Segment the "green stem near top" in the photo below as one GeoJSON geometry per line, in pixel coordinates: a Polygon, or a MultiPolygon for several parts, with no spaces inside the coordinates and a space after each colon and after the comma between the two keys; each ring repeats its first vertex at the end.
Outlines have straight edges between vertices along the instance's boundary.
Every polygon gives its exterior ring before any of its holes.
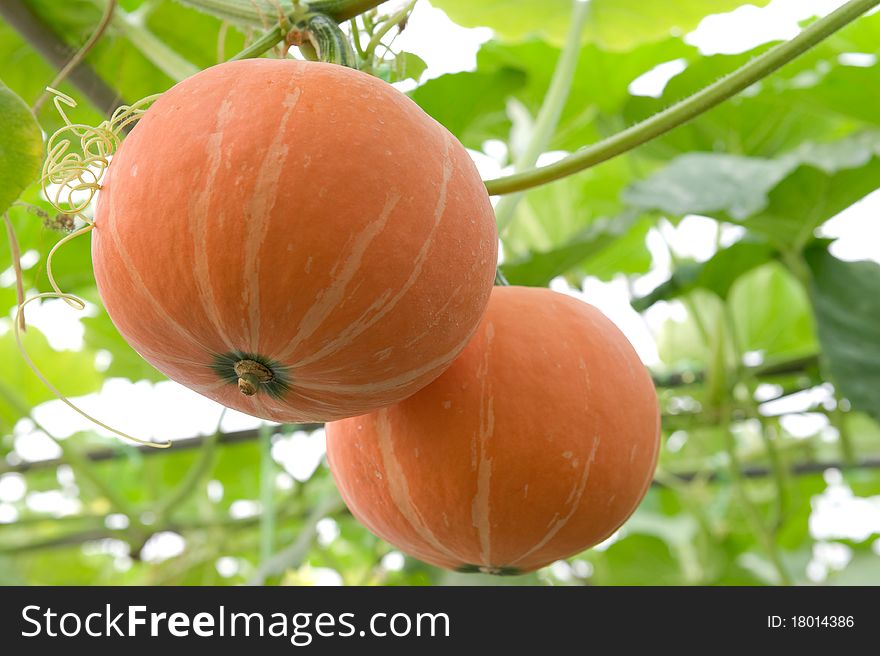
{"type": "MultiPolygon", "coordinates": [[[[307,3],[295,9],[285,17],[296,22],[307,14],[323,14],[337,23],[342,22],[376,7],[387,0],[323,0],[307,3]]],[[[253,43],[231,58],[230,61],[259,57],[277,44],[285,37],[287,30],[285,26],[277,24],[265,32],[253,43]]],[[[246,13],[248,6],[252,6],[249,0],[186,0],[186,3],[209,11],[216,10],[215,5],[219,4],[240,6],[239,10],[246,13]]]]}
{"type": "Polygon", "coordinates": [[[771,49],[724,77],[693,95],[611,137],[578,151],[554,164],[487,181],[486,186],[490,195],[508,194],[525,190],[551,182],[584,170],[631,150],[661,135],[709,110],[774,72],[879,4],[880,0],[851,0],[840,8],[810,25],[794,38],[771,49]]]}
{"type": "MultiPolygon", "coordinates": [[[[514,171],[522,171],[535,165],[539,156],[546,150],[555,132],[570,92],[578,61],[581,45],[581,37],[589,11],[589,4],[580,0],[573,0],[572,19],[567,39],[558,60],[548,90],[536,119],[535,124],[527,144],[514,163],[514,171]]],[[[499,233],[503,232],[513,219],[516,208],[523,194],[513,194],[501,199],[495,209],[499,233]]]]}
{"type": "Polygon", "coordinates": [[[314,49],[318,60],[357,69],[357,58],[348,37],[339,27],[335,20],[323,14],[311,14],[308,18],[297,25],[314,49]]]}

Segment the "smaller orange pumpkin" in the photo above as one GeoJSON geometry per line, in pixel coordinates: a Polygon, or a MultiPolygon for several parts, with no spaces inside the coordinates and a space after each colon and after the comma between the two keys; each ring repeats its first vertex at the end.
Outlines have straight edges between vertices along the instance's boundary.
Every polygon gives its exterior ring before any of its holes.
{"type": "Polygon", "coordinates": [[[659,410],[652,379],[624,335],[597,309],[576,299],[542,288],[496,287],[477,334],[451,367],[434,382],[397,405],[327,425],[328,462],[350,511],[375,534],[421,560],[450,569],[510,574],[533,570],[598,544],[622,525],[643,498],[651,482],[659,450],[659,410]]]}

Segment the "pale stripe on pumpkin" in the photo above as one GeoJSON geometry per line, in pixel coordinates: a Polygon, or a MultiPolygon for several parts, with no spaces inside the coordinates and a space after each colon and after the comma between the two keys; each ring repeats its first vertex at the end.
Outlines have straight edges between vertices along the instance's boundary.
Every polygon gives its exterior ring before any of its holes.
{"type": "Polygon", "coordinates": [[[359,384],[320,383],[294,379],[293,386],[318,391],[337,392],[341,394],[357,394],[367,392],[376,392],[389,391],[407,386],[425,374],[430,372],[445,363],[449,362],[452,357],[461,351],[470,340],[472,336],[468,335],[448,352],[405,374],[390,378],[378,383],[374,382],[359,384]]]}
{"type": "Polygon", "coordinates": [[[199,246],[206,244],[210,233],[214,228],[209,220],[211,216],[211,202],[217,186],[215,181],[217,174],[223,163],[222,142],[232,108],[227,96],[219,106],[215,128],[207,137],[205,146],[208,169],[205,182],[201,187],[195,189],[193,201],[189,205],[189,219],[188,223],[192,238],[193,250],[194,280],[202,310],[229,351],[236,351],[237,347],[227,333],[218,311],[218,305],[211,282],[210,265],[207,248],[199,246]]]}
{"type": "MultiPolygon", "coordinates": [[[[164,326],[169,328],[180,337],[199,349],[204,350],[202,343],[184,327],[174,320],[148,288],[139,273],[131,257],[124,247],[117,230],[115,215],[115,195],[109,203],[108,219],[104,226],[114,244],[117,254],[123,262],[125,271],[136,290],[144,298],[155,313],[165,322],[164,326]]],[[[165,338],[160,333],[159,338],[165,338]]]]}
{"type": "Polygon", "coordinates": [[[373,309],[373,305],[335,338],[316,352],[295,364],[303,365],[315,362],[339,349],[348,346],[358,337],[381,320],[396,307],[400,300],[409,292],[420,276],[436,234],[446,210],[448,195],[448,186],[454,171],[454,163],[450,155],[450,146],[449,137],[444,132],[444,147],[442,175],[431,228],[415,259],[411,273],[399,291],[371,317],[367,318],[373,309]]]}
{"type": "Polygon", "coordinates": [[[557,513],[548,527],[548,532],[539,542],[515,560],[509,562],[508,565],[515,565],[547,545],[568,523],[579,508],[589,477],[590,471],[599,443],[599,437],[595,436],[591,450],[586,462],[577,486],[572,491],[566,501],[570,511],[561,519],[557,513]]]}
{"type": "MultiPolygon", "coordinates": [[[[441,322],[445,316],[448,309],[453,303],[460,300],[459,298],[464,282],[455,288],[445,303],[435,314],[431,322],[426,326],[425,330],[413,337],[403,345],[403,348],[409,348],[426,337],[434,335],[437,327],[441,322]]],[[[484,262],[476,258],[468,272],[468,276],[467,281],[470,282],[472,276],[478,268],[484,267],[484,262]]]]}
{"type": "Polygon", "coordinates": [[[272,211],[277,202],[279,185],[289,151],[286,132],[288,122],[297,105],[303,91],[295,85],[299,83],[299,77],[294,75],[281,104],[285,108],[273,139],[266,149],[257,174],[254,189],[245,210],[248,223],[248,229],[244,252],[243,279],[243,291],[246,310],[242,319],[249,325],[249,347],[252,352],[260,352],[260,319],[262,312],[260,305],[260,268],[262,263],[261,249],[268,233],[272,211]]]}
{"type": "MultiPolygon", "coordinates": [[[[391,214],[401,198],[401,194],[395,189],[387,194],[384,208],[378,217],[366,226],[354,240],[351,247],[341,249],[340,258],[331,273],[334,277],[332,285],[321,291],[299,324],[295,336],[281,353],[274,357],[281,362],[289,357],[301,343],[317,331],[343,299],[348,285],[357,277],[362,259],[372,241],[383,231],[391,214]]],[[[302,365],[303,361],[295,364],[302,365]]]]}
{"type": "Polygon", "coordinates": [[[377,440],[383,463],[389,493],[399,513],[410,525],[419,537],[439,553],[455,562],[461,562],[459,558],[441,543],[427,525],[414,503],[410,494],[405,472],[396,458],[393,447],[390,424],[387,409],[379,410],[376,417],[376,430],[377,440]]]}
{"type": "Polygon", "coordinates": [[[495,326],[491,322],[486,326],[485,334],[484,358],[477,375],[481,383],[479,425],[474,437],[475,444],[473,450],[476,457],[477,491],[472,503],[472,522],[478,533],[480,548],[480,557],[484,566],[492,566],[491,553],[490,497],[491,489],[492,459],[487,456],[489,439],[493,436],[495,420],[494,411],[494,400],[489,373],[489,365],[495,326]]]}

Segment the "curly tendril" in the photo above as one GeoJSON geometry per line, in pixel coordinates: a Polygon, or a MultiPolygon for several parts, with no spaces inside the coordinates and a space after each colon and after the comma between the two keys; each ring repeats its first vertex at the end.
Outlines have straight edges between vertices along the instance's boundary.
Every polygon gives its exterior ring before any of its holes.
{"type": "Polygon", "coordinates": [[[50,251],[46,260],[46,273],[53,292],[40,293],[23,300],[18,306],[13,327],[16,344],[25,362],[46,387],[62,402],[89,421],[121,437],[142,445],[157,448],[171,447],[171,442],[157,443],[139,439],[105,424],[77,407],[56,388],[39,369],[27,353],[21,338],[24,327],[24,309],[30,303],[37,300],[55,298],[63,300],[68,306],[81,311],[87,306],[84,300],[61,290],[53,274],[52,261],[59,248],[70,241],[94,230],[93,220],[84,213],[101,187],[100,183],[113,155],[122,141],[124,129],[138,120],[158,95],[149,96],[129,106],[122,106],[113,112],[112,116],[95,127],[71,122],[64,108],[74,108],[78,105],[72,97],[49,87],[48,92],[54,96],[53,102],[65,125],[52,134],[47,143],[47,156],[42,169],[41,186],[48,201],[60,214],[82,221],[85,225],[59,240],[50,251]],[[78,139],[79,151],[71,149],[78,139]]]}
{"type": "Polygon", "coordinates": [[[105,120],[96,127],[71,122],[64,107],[75,108],[77,104],[72,97],[49,87],[48,92],[54,95],[53,103],[65,124],[48,139],[47,156],[43,166],[41,182],[44,193],[49,201],[59,212],[80,218],[89,224],[91,220],[82,215],[100,188],[100,181],[123,137],[123,130],[141,117],[148,107],[159,95],[148,96],[131,105],[118,107],[109,119],[105,120]],[[79,140],[80,152],[71,150],[74,140],[79,140]],[[51,194],[49,187],[56,187],[51,194]],[[81,195],[78,201],[75,196],[81,195]]]}

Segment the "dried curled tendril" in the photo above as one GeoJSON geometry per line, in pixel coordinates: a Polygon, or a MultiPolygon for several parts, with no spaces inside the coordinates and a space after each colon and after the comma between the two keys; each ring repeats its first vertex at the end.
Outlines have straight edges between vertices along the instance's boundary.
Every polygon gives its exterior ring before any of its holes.
{"type": "Polygon", "coordinates": [[[53,103],[65,124],[48,139],[47,155],[42,172],[41,183],[43,191],[50,204],[61,214],[82,221],[85,225],[58,241],[49,252],[46,263],[47,276],[53,292],[36,294],[19,304],[13,326],[16,343],[24,360],[46,387],[71,409],[95,424],[124,438],[145,446],[164,448],[171,446],[171,442],[155,443],[139,439],[111,427],[78,408],[49,381],[30,358],[21,340],[24,310],[28,304],[39,299],[58,298],[77,310],[85,310],[85,301],[74,295],[63,292],[58,285],[52,272],[52,260],[59,248],[76,237],[91,232],[94,221],[83,213],[100,189],[100,182],[113,154],[121,142],[124,129],[139,119],[158,95],[147,97],[129,106],[121,106],[111,116],[96,127],[70,122],[64,107],[75,108],[77,103],[73,98],[49,87],[48,92],[54,95],[53,103]],[[79,140],[80,152],[71,149],[75,140],[79,140]]]}

